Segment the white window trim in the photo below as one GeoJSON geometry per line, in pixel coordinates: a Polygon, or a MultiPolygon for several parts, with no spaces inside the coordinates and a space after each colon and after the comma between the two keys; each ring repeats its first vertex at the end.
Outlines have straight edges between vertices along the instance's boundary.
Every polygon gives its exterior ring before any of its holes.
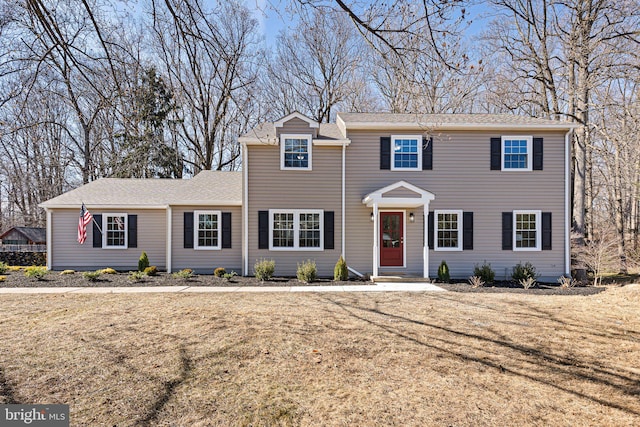
{"type": "Polygon", "coordinates": [[[541,220],[542,210],[513,210],[513,251],[527,251],[531,252],[536,251],[541,251],[541,237],[542,233],[541,224],[541,220]],[[516,242],[516,237],[517,231],[516,227],[518,214],[536,214],[536,248],[518,248],[516,242]]]}
{"type": "Polygon", "coordinates": [[[128,249],[128,214],[124,213],[102,213],[102,249],[128,249]],[[107,217],[124,217],[124,245],[116,246],[107,246],[107,217]]]}
{"type": "Polygon", "coordinates": [[[391,135],[391,145],[390,149],[391,153],[391,170],[396,171],[417,171],[422,170],[422,142],[423,138],[422,135],[391,135]],[[405,168],[395,167],[395,152],[394,148],[396,139],[417,139],[417,167],[413,168],[405,168]]]}
{"type": "Polygon", "coordinates": [[[222,220],[221,211],[199,210],[194,210],[194,250],[220,250],[221,248],[222,232],[221,234],[222,226],[222,220]],[[218,242],[217,246],[199,246],[199,215],[201,214],[214,214],[218,216],[217,226],[218,236],[218,242]]]}
{"type": "Polygon", "coordinates": [[[312,170],[312,135],[308,134],[280,134],[280,170],[297,171],[308,171],[312,170]],[[286,167],[284,153],[285,155],[285,139],[304,139],[307,141],[308,155],[308,167],[286,167]]]}
{"type": "Polygon", "coordinates": [[[462,226],[463,210],[434,210],[434,251],[463,251],[462,238],[463,240],[462,226]],[[441,214],[457,214],[458,247],[438,247],[438,238],[439,226],[438,215],[441,214]]]}
{"type": "Polygon", "coordinates": [[[276,251],[324,251],[324,210],[302,209],[269,209],[269,250],[276,251]],[[273,247],[273,226],[274,214],[293,214],[294,218],[294,247],[273,247]],[[319,214],[320,238],[320,246],[316,248],[310,247],[299,247],[300,214],[319,214]]]}
{"type": "Polygon", "coordinates": [[[511,172],[521,172],[532,171],[533,163],[533,146],[532,142],[533,138],[532,136],[501,136],[501,170],[511,172]],[[504,168],[505,146],[505,140],[527,140],[527,168],[504,168]]]}

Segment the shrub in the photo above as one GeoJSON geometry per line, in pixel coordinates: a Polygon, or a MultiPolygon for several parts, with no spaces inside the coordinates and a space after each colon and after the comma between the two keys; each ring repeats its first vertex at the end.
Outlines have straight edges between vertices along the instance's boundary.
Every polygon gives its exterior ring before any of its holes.
{"type": "Polygon", "coordinates": [[[148,266],[150,267],[146,267],[143,271],[147,276],[155,276],[158,274],[158,270],[156,266],[148,266]]]}
{"type": "Polygon", "coordinates": [[[138,271],[143,272],[146,268],[150,266],[150,263],[147,255],[145,251],[143,251],[138,261],[138,271]]]}
{"type": "Polygon", "coordinates": [[[520,285],[523,286],[524,289],[528,289],[534,287],[536,283],[536,279],[532,277],[527,277],[529,278],[524,278],[519,280],[520,285]]]}
{"type": "Polygon", "coordinates": [[[235,277],[238,275],[235,271],[231,271],[230,273],[225,273],[222,277],[229,281],[230,281],[235,277]]]}
{"type": "Polygon", "coordinates": [[[9,268],[7,264],[3,262],[0,261],[0,274],[4,274],[9,268]]]}
{"type": "Polygon", "coordinates": [[[478,276],[470,276],[468,280],[470,284],[473,288],[476,288],[484,286],[485,282],[478,276]]]}
{"type": "Polygon", "coordinates": [[[522,279],[532,279],[537,280],[538,276],[535,268],[530,262],[526,262],[524,265],[520,263],[513,267],[512,274],[512,279],[520,284],[522,279]]]}
{"type": "Polygon", "coordinates": [[[476,264],[474,268],[474,276],[478,277],[486,284],[490,284],[494,282],[495,278],[495,273],[490,264],[485,261],[481,266],[476,264]]]}
{"type": "Polygon", "coordinates": [[[214,276],[220,278],[225,276],[226,272],[225,268],[221,267],[219,267],[214,270],[214,276]]]}
{"type": "Polygon", "coordinates": [[[42,280],[47,273],[47,271],[46,267],[38,266],[31,266],[26,268],[25,269],[25,276],[30,278],[34,278],[37,280],[42,280]]]}
{"type": "Polygon", "coordinates": [[[449,269],[447,263],[443,260],[440,265],[437,273],[439,281],[446,283],[450,282],[450,274],[449,269]]]}
{"type": "Polygon", "coordinates": [[[130,281],[135,282],[142,282],[148,276],[142,271],[131,271],[128,277],[130,281]]]}
{"type": "Polygon", "coordinates": [[[60,272],[60,275],[68,275],[75,274],[75,271],[70,269],[66,270],[62,270],[64,271],[60,272]]]}
{"type": "Polygon", "coordinates": [[[94,282],[98,280],[98,279],[102,273],[102,270],[92,271],[83,272],[83,277],[90,282],[94,282]]]}
{"type": "Polygon", "coordinates": [[[11,272],[16,272],[21,270],[24,268],[21,266],[9,266],[8,269],[11,272]]]}
{"type": "Polygon", "coordinates": [[[115,269],[111,268],[104,268],[106,269],[98,270],[103,274],[115,274],[118,272],[115,269]]]}
{"type": "Polygon", "coordinates": [[[262,259],[255,262],[254,268],[254,273],[256,278],[261,281],[269,280],[272,278],[275,271],[275,260],[270,260],[262,259]]]}
{"type": "Polygon", "coordinates": [[[177,272],[173,273],[173,277],[175,278],[187,280],[193,277],[194,276],[193,271],[192,269],[183,269],[177,272]]]}
{"type": "Polygon", "coordinates": [[[343,257],[342,255],[341,255],[334,268],[334,280],[337,281],[344,281],[348,280],[348,270],[346,262],[343,257]]]}
{"type": "Polygon", "coordinates": [[[572,277],[560,276],[557,281],[560,285],[561,288],[569,288],[573,287],[577,285],[577,281],[573,278],[572,277]]]}
{"type": "Polygon", "coordinates": [[[297,273],[296,275],[299,280],[306,283],[311,283],[317,279],[317,269],[315,261],[311,260],[307,260],[297,264],[297,273]]]}

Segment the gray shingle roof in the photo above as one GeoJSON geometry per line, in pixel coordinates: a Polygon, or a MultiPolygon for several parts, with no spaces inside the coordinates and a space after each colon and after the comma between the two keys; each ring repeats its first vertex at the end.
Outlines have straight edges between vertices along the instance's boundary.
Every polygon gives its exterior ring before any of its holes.
{"type": "Polygon", "coordinates": [[[345,123],[347,129],[356,127],[365,127],[369,125],[374,129],[388,124],[397,125],[409,125],[432,127],[462,126],[471,127],[503,126],[512,127],[520,126],[527,127],[572,128],[572,123],[556,121],[547,119],[507,114],[407,114],[385,113],[338,113],[338,117],[345,123]]]}
{"type": "MultiPolygon", "coordinates": [[[[241,138],[245,138],[259,140],[265,143],[271,143],[278,142],[275,140],[276,134],[276,130],[273,122],[267,122],[258,125],[255,128],[241,136],[241,138]]],[[[340,140],[345,138],[338,127],[335,123],[321,123],[318,130],[318,135],[316,139],[323,140],[340,140]]]]}
{"type": "Polygon", "coordinates": [[[83,202],[90,210],[92,206],[113,207],[121,207],[134,206],[145,207],[175,205],[240,205],[242,201],[242,172],[203,171],[191,179],[131,179],[103,178],[84,185],[40,204],[43,208],[66,207],[80,207],[83,202]]]}

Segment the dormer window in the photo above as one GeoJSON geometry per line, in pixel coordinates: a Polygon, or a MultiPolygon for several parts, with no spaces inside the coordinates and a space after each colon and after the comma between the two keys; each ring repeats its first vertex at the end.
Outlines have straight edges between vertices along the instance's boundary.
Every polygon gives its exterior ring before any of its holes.
{"type": "Polygon", "coordinates": [[[312,144],[311,135],[301,135],[283,134],[280,136],[281,158],[281,170],[311,170],[312,160],[312,144]]]}

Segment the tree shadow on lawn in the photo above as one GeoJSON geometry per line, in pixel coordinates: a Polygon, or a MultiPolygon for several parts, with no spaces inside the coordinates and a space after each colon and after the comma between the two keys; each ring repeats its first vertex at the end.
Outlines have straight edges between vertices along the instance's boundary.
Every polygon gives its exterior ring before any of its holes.
{"type": "MultiPolygon", "coordinates": [[[[370,308],[359,305],[355,296],[350,304],[342,298],[319,294],[320,298],[338,307],[352,317],[405,340],[471,362],[475,362],[508,374],[539,383],[588,400],[635,415],[640,415],[640,410],[626,406],[620,401],[605,398],[600,395],[591,395],[578,389],[571,388],[568,381],[553,381],[542,377],[545,372],[550,372],[557,376],[595,383],[615,389],[635,401],[640,391],[640,375],[631,371],[606,367],[593,360],[579,360],[542,351],[533,346],[513,343],[505,336],[484,326],[485,331],[495,334],[498,338],[476,333],[471,333],[383,311],[379,308],[370,308]],[[488,352],[491,346],[497,346],[511,352],[515,352],[516,356],[509,358],[510,364],[501,364],[496,361],[471,355],[465,349],[488,352]],[[402,322],[417,325],[428,333],[428,340],[411,336],[402,327],[402,322]],[[517,365],[518,361],[522,364],[531,364],[543,369],[533,370],[517,365]],[[394,320],[396,326],[387,325],[382,322],[385,318],[394,320]],[[380,321],[370,317],[365,314],[380,316],[380,321]],[[453,345],[454,349],[446,348],[453,345]],[[443,332],[447,338],[442,337],[443,332]],[[477,343],[472,345],[469,341],[477,343]]],[[[524,311],[535,309],[522,303],[517,303],[524,311]]],[[[566,324],[561,319],[555,318],[555,322],[566,324]]],[[[605,338],[610,338],[608,334],[599,334],[605,338]]]]}

